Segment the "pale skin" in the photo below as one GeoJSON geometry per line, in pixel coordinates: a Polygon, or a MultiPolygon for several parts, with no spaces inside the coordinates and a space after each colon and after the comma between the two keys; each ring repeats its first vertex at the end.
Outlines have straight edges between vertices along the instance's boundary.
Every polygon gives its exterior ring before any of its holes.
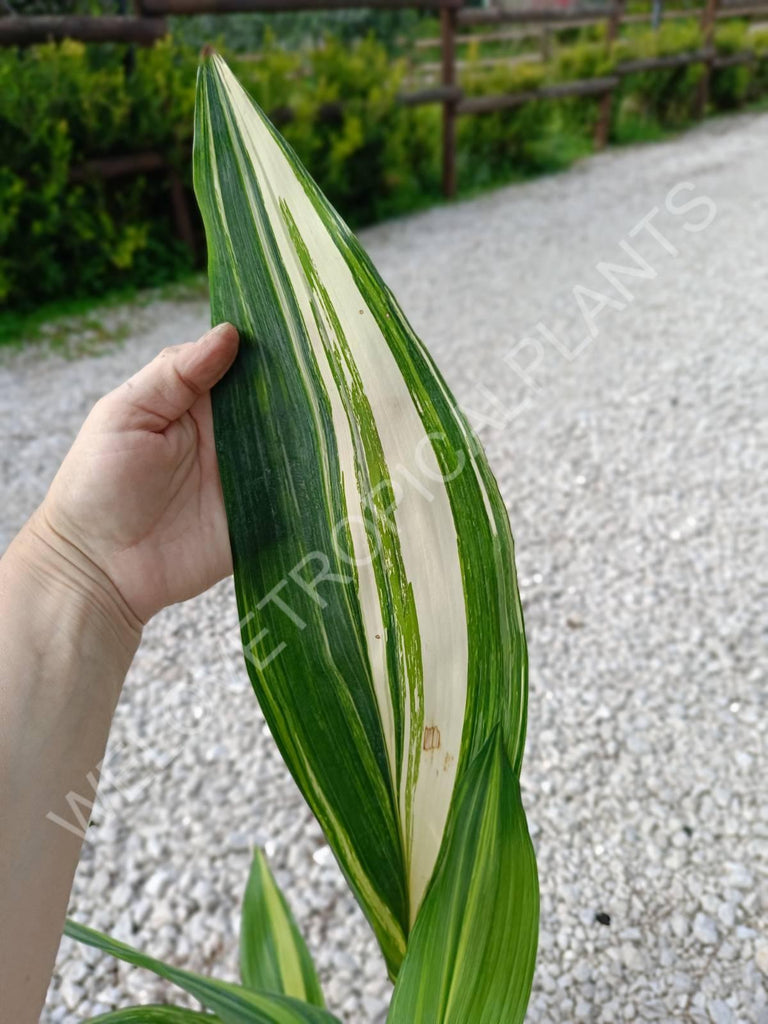
{"type": "Polygon", "coordinates": [[[232,364],[239,344],[236,329],[225,323],[195,342],[167,349],[140,372],[95,404],[45,497],[0,560],[0,1001],[4,1020],[25,1024],[38,1022],[58,946],[82,840],[45,817],[49,811],[71,819],[67,793],[94,794],[88,779],[103,757],[113,713],[145,623],[161,608],[199,594],[232,571],[231,552],[213,438],[210,390],[232,364]]]}

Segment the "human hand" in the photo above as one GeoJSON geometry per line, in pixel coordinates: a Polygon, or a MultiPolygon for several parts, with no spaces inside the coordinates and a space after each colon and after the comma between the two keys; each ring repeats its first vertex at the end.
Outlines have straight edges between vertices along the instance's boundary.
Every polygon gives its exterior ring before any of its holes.
{"type": "Polygon", "coordinates": [[[95,768],[101,765],[113,712],[144,623],[163,606],[195,595],[231,571],[231,554],[213,437],[210,390],[232,364],[239,344],[236,329],[224,323],[195,343],[167,349],[141,371],[96,404],[61,466],[44,501],[0,559],[0,820],[14,825],[0,830],[0,989],[3,995],[3,1020],[37,1021],[54,961],[81,842],[81,832],[69,825],[76,794],[93,792],[95,768]]]}
{"type": "Polygon", "coordinates": [[[232,571],[231,552],[213,436],[210,390],[231,365],[237,352],[238,336],[232,324],[220,324],[196,342],[166,349],[142,370],[95,404],[30,525],[47,549],[68,561],[67,576],[82,574],[90,586],[114,588],[104,605],[126,616],[132,628],[139,628],[162,607],[197,595],[232,571]]]}

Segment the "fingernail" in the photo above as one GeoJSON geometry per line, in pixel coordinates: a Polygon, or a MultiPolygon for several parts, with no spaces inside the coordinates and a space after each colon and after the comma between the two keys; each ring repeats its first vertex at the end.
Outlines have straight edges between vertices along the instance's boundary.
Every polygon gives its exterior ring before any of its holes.
{"type": "Polygon", "coordinates": [[[200,340],[211,340],[234,328],[231,323],[225,321],[212,327],[200,340]]]}

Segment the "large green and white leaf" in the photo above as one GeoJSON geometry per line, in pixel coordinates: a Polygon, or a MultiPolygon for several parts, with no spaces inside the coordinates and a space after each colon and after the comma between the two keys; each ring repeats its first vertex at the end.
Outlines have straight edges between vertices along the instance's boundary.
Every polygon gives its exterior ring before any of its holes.
{"type": "Polygon", "coordinates": [[[220,1019],[211,1013],[203,1013],[183,1008],[165,1005],[141,1005],[125,1008],[110,1012],[88,1020],[87,1024],[219,1024],[220,1019]]]}
{"type": "Polygon", "coordinates": [[[253,992],[238,985],[201,976],[158,960],[108,936],[68,919],[65,928],[65,935],[108,953],[123,961],[149,970],[187,992],[216,1014],[224,1024],[339,1024],[338,1019],[322,1009],[283,995],[253,992]]]}
{"type": "Polygon", "coordinates": [[[519,783],[498,735],[489,740],[460,782],[437,868],[414,927],[394,991],[387,1024],[520,1024],[524,1019],[530,993],[537,947],[539,902],[536,863],[520,797],[519,783]]]}
{"type": "Polygon", "coordinates": [[[323,1007],[324,1001],[314,964],[285,899],[272,874],[263,851],[257,849],[254,855],[242,908],[240,943],[240,961],[242,982],[247,988],[258,991],[281,993],[323,1007]]]}
{"type": "Polygon", "coordinates": [[[521,766],[526,714],[526,649],[508,516],[483,452],[430,357],[361,247],[286,144],[217,56],[205,59],[198,77],[194,156],[195,187],[207,234],[213,320],[231,320],[242,334],[238,360],[213,396],[216,444],[231,535],[241,630],[251,680],[276,741],[377,934],[394,976],[438,855],[456,784],[497,723],[515,771],[521,766]]]}

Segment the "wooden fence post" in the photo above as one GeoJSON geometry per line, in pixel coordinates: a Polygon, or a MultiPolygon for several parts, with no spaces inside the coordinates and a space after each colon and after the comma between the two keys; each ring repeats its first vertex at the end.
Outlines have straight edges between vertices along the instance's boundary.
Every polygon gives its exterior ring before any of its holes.
{"type": "Polygon", "coordinates": [[[541,27],[540,42],[540,49],[542,61],[546,63],[551,59],[553,47],[552,44],[552,33],[548,27],[545,25],[541,27]]]}
{"type": "MultiPolygon", "coordinates": [[[[457,187],[456,170],[456,99],[444,99],[442,107],[442,183],[444,196],[451,199],[455,196],[457,187]]],[[[442,85],[453,90],[456,86],[456,9],[452,6],[442,6],[441,11],[442,85]]]]}
{"type": "MultiPolygon", "coordinates": [[[[607,143],[610,129],[612,102],[612,90],[605,93],[601,99],[598,118],[595,130],[594,145],[597,150],[604,148],[607,143]]],[[[625,4],[625,0],[612,0],[611,9],[607,25],[606,36],[606,42],[607,52],[610,53],[612,46],[618,35],[625,4]]]]}
{"type": "Polygon", "coordinates": [[[189,251],[193,264],[197,263],[197,249],[194,225],[187,193],[180,175],[174,168],[169,168],[169,180],[171,203],[177,235],[189,251]]]}
{"type": "MultiPolygon", "coordinates": [[[[189,199],[189,195],[179,172],[172,163],[168,163],[167,168],[168,181],[172,212],[177,236],[187,249],[190,255],[193,265],[198,266],[198,252],[195,228],[195,221],[189,199]]],[[[145,12],[143,0],[130,0],[137,15],[157,19],[158,15],[151,12],[145,12]]]]}
{"type": "MultiPolygon", "coordinates": [[[[713,50],[714,33],[717,16],[718,0],[706,0],[701,19],[701,24],[703,48],[707,51],[713,50]]],[[[709,89],[713,63],[714,53],[712,53],[705,62],[702,76],[699,84],[696,102],[696,115],[700,118],[704,116],[709,96],[709,89]]]]}

